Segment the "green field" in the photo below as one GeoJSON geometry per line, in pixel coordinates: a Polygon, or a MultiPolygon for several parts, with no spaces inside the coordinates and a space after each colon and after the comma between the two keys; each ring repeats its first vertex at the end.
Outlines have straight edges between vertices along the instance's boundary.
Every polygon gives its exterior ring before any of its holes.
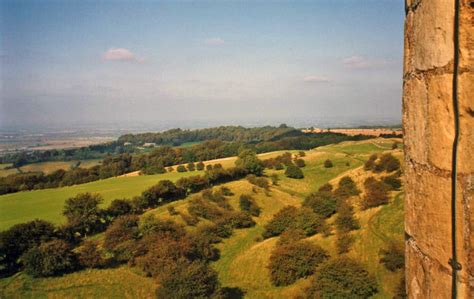
{"type": "MultiPolygon", "coordinates": [[[[253,186],[245,180],[236,181],[225,184],[234,194],[230,199],[230,204],[238,210],[238,199],[241,194],[251,194],[262,209],[261,216],[253,218],[258,225],[252,228],[235,230],[233,236],[217,245],[221,254],[220,259],[210,265],[218,272],[221,285],[228,287],[237,287],[243,290],[248,298],[294,298],[304,294],[304,289],[309,283],[309,279],[301,279],[287,287],[276,287],[271,284],[267,267],[271,253],[279,237],[264,240],[260,238],[264,225],[283,207],[287,205],[299,206],[306,195],[328,181],[334,184],[344,175],[351,175],[362,190],[363,178],[373,174],[363,171],[361,164],[371,153],[385,151],[383,142],[392,144],[383,140],[379,144],[376,140],[371,142],[355,142],[325,147],[306,152],[305,159],[307,166],[303,168],[305,178],[301,180],[290,179],[284,176],[283,171],[267,170],[267,174],[277,174],[280,180],[277,186],[271,186],[269,193],[259,189],[254,193],[253,186]],[[323,163],[328,157],[335,163],[333,168],[324,168],[323,163]]],[[[1,297],[16,298],[115,298],[119,297],[132,298],[153,298],[155,286],[151,279],[138,275],[133,268],[122,267],[113,269],[82,271],[56,278],[33,279],[23,274],[0,280],[1,297]]],[[[390,204],[360,212],[355,202],[357,216],[362,228],[353,232],[355,240],[349,255],[365,264],[370,273],[376,277],[379,285],[379,292],[374,298],[391,298],[403,272],[389,272],[379,262],[379,251],[388,241],[403,241],[403,193],[393,193],[390,204]]],[[[84,188],[88,191],[102,193],[107,202],[114,198],[129,197],[139,193],[146,187],[165,177],[174,180],[185,174],[170,173],[162,175],[137,177],[115,178],[68,188],[84,188]]],[[[167,209],[171,204],[177,211],[186,212],[189,199],[196,195],[192,195],[186,199],[177,201],[147,212],[155,215],[160,218],[172,219],[180,223],[184,223],[179,215],[171,216],[167,209]]],[[[336,256],[335,245],[335,237],[334,233],[324,238],[320,233],[307,239],[325,248],[332,256],[336,256]]],[[[27,192],[18,196],[16,205],[9,207],[11,211],[19,210],[18,201],[26,199],[25,195],[56,191],[65,192],[66,188],[27,192]]],[[[51,204],[46,195],[42,194],[29,200],[38,206],[51,204]]],[[[61,204],[54,207],[56,212],[62,208],[62,199],[66,194],[57,197],[61,204]]],[[[227,166],[233,164],[234,159],[226,159],[220,162],[227,166]]],[[[51,217],[58,221],[57,213],[50,213],[51,217]]],[[[392,152],[400,156],[401,151],[397,150],[392,152]]],[[[0,210],[2,202],[5,198],[3,195],[0,199],[0,210]]],[[[76,189],[66,196],[75,195],[76,189]]],[[[279,153],[273,153],[265,155],[269,157],[279,153]]],[[[353,201],[361,201],[358,196],[353,201]]],[[[334,217],[327,222],[332,223],[334,217]]],[[[94,238],[101,239],[100,235],[94,238]]]]}

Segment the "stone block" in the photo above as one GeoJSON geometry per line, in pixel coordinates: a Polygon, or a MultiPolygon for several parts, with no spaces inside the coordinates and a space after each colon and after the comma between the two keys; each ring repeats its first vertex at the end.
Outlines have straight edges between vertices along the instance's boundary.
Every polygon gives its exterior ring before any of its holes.
{"type": "Polygon", "coordinates": [[[427,89],[424,80],[414,77],[409,79],[405,80],[404,85],[403,104],[404,134],[404,143],[406,156],[419,163],[426,164],[427,162],[427,143],[422,141],[427,140],[426,128],[428,100],[427,89]]]}
{"type": "Polygon", "coordinates": [[[413,54],[414,63],[414,67],[419,70],[426,70],[447,65],[453,58],[453,31],[454,9],[454,0],[431,0],[429,1],[422,1],[414,12],[413,27],[413,36],[414,42],[411,50],[413,54]]]}

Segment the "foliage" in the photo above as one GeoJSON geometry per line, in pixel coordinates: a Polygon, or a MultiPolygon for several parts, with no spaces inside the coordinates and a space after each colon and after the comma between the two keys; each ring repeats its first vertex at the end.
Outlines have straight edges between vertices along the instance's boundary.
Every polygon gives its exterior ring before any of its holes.
{"type": "Polygon", "coordinates": [[[336,212],[336,199],[332,193],[327,191],[319,191],[312,194],[305,198],[303,205],[312,209],[316,213],[320,215],[325,218],[328,218],[336,212]]]}
{"type": "Polygon", "coordinates": [[[360,263],[347,257],[341,256],[324,262],[319,268],[308,291],[308,297],[331,298],[368,298],[377,293],[378,290],[376,281],[360,263]]]}
{"type": "Polygon", "coordinates": [[[404,267],[405,261],[404,254],[405,254],[403,245],[394,242],[390,242],[387,247],[380,250],[380,254],[383,256],[380,259],[380,263],[384,264],[384,265],[388,270],[393,272],[404,267]]]}
{"type": "Polygon", "coordinates": [[[56,229],[51,223],[41,220],[35,220],[30,222],[14,225],[9,229],[0,233],[0,269],[5,275],[16,271],[20,269],[22,265],[21,261],[19,259],[22,254],[44,242],[50,241],[57,236],[56,229]]]}
{"type": "Polygon", "coordinates": [[[379,172],[385,171],[388,172],[392,172],[400,169],[400,164],[399,160],[390,153],[386,153],[381,156],[379,160],[375,165],[375,166],[372,171],[379,172]]]}
{"type": "Polygon", "coordinates": [[[306,238],[306,233],[304,230],[300,229],[287,229],[280,235],[276,246],[280,246],[294,243],[303,239],[306,238]]]}
{"type": "Polygon", "coordinates": [[[53,240],[42,244],[37,247],[34,247],[25,253],[22,257],[25,269],[25,272],[34,277],[43,277],[59,275],[72,271],[76,266],[76,255],[72,252],[70,244],[69,244],[61,240],[53,240]]]}
{"type": "Polygon", "coordinates": [[[306,164],[304,160],[302,159],[297,159],[296,158],[295,163],[296,166],[301,168],[306,166],[306,164]]]}
{"type": "Polygon", "coordinates": [[[382,177],[382,182],[389,186],[391,190],[398,190],[401,188],[402,184],[401,180],[396,174],[394,175],[393,175],[382,177]]]}
{"type": "Polygon", "coordinates": [[[360,229],[360,225],[358,221],[354,216],[354,212],[353,208],[350,204],[346,202],[342,202],[338,207],[337,212],[337,217],[335,221],[336,228],[337,228],[339,232],[348,232],[352,230],[360,229]]]}
{"type": "Polygon", "coordinates": [[[186,172],[187,170],[187,168],[183,165],[179,165],[179,167],[178,165],[176,169],[177,171],[178,172],[186,172]]]}
{"type": "Polygon", "coordinates": [[[354,237],[350,234],[348,232],[338,233],[336,240],[336,246],[338,254],[348,253],[350,250],[351,245],[354,243],[354,237]]]}
{"type": "Polygon", "coordinates": [[[264,177],[257,177],[254,175],[251,174],[247,176],[247,180],[252,184],[262,188],[266,190],[268,190],[270,186],[268,179],[264,177]]]}
{"type": "Polygon", "coordinates": [[[307,241],[298,241],[298,242],[285,245],[276,248],[271,254],[270,259],[269,267],[272,284],[279,286],[283,286],[293,284],[296,280],[312,275],[318,265],[329,257],[326,251],[319,246],[307,241]]]}
{"type": "Polygon", "coordinates": [[[294,165],[289,165],[286,170],[285,173],[286,176],[290,178],[296,179],[300,179],[304,178],[304,175],[300,168],[294,165]]]}
{"type": "Polygon", "coordinates": [[[330,159],[328,159],[324,161],[324,167],[327,168],[332,168],[334,166],[333,163],[330,159]]]}
{"type": "Polygon", "coordinates": [[[104,266],[106,262],[102,255],[98,245],[98,241],[85,241],[82,246],[78,248],[77,253],[79,265],[86,268],[100,268],[104,266]]]}
{"type": "Polygon", "coordinates": [[[249,173],[259,176],[263,174],[264,167],[263,163],[257,156],[255,152],[251,150],[245,149],[240,152],[237,159],[235,163],[236,166],[244,169],[249,173]]]}
{"type": "Polygon", "coordinates": [[[189,171],[195,171],[196,168],[195,163],[191,162],[190,161],[187,165],[188,172],[189,171]]]}
{"type": "Polygon", "coordinates": [[[318,190],[318,191],[325,192],[325,191],[327,192],[331,192],[333,190],[333,186],[329,183],[325,183],[325,184],[321,186],[318,190]]]}
{"type": "Polygon", "coordinates": [[[201,161],[199,161],[196,165],[196,170],[200,171],[204,170],[205,166],[203,162],[201,161]]]}
{"type": "Polygon", "coordinates": [[[214,221],[223,216],[223,212],[217,207],[211,203],[205,201],[201,198],[196,198],[192,200],[191,200],[189,204],[187,209],[189,214],[193,216],[200,217],[209,220],[214,221]]]}
{"type": "Polygon", "coordinates": [[[345,176],[340,179],[338,186],[334,192],[337,198],[342,199],[346,199],[352,196],[356,196],[360,194],[360,191],[355,183],[352,178],[348,176],[345,176]]]}
{"type": "Polygon", "coordinates": [[[103,200],[101,196],[97,194],[84,193],[80,193],[74,197],[68,199],[65,203],[63,214],[67,219],[69,225],[74,227],[76,231],[83,235],[85,235],[99,231],[103,226],[103,221],[99,205],[103,200]]]}
{"type": "Polygon", "coordinates": [[[387,186],[384,182],[378,180],[373,177],[368,177],[364,182],[365,192],[365,196],[361,206],[362,209],[366,209],[374,207],[385,204],[387,204],[389,200],[387,186]]]}
{"type": "Polygon", "coordinates": [[[121,216],[115,219],[105,232],[105,236],[103,246],[104,248],[113,254],[115,259],[120,262],[125,262],[134,257],[138,247],[137,241],[139,238],[139,231],[138,227],[139,219],[137,215],[124,215],[126,216],[121,216]]]}
{"type": "Polygon", "coordinates": [[[245,212],[248,212],[250,215],[258,217],[260,214],[261,210],[260,208],[255,201],[251,196],[252,195],[242,194],[239,199],[239,205],[241,210],[245,212]]]}
{"type": "Polygon", "coordinates": [[[116,199],[111,202],[111,203],[107,209],[106,212],[107,215],[113,218],[131,213],[133,208],[131,203],[130,200],[124,199],[116,199]]]}
{"type": "Polygon", "coordinates": [[[187,262],[181,261],[180,263],[170,268],[170,271],[163,275],[160,280],[160,284],[156,292],[157,298],[184,299],[191,298],[208,298],[218,289],[219,285],[217,273],[206,264],[198,261],[192,262],[187,262]]]}
{"type": "Polygon", "coordinates": [[[297,208],[293,206],[288,206],[283,208],[273,216],[273,218],[264,226],[265,230],[263,234],[263,238],[267,238],[279,235],[288,229],[300,229],[304,231],[307,236],[313,235],[323,230],[325,225],[324,220],[318,215],[308,208],[297,208]]]}

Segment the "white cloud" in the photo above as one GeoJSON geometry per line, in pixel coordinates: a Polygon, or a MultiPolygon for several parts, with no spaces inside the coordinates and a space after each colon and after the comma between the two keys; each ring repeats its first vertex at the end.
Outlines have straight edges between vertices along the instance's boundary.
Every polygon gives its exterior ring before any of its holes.
{"type": "Polygon", "coordinates": [[[304,83],[305,82],[312,83],[321,83],[330,82],[330,80],[328,78],[321,76],[310,75],[303,78],[304,83]]]}
{"type": "Polygon", "coordinates": [[[382,60],[368,59],[364,57],[355,55],[342,59],[342,63],[345,67],[353,69],[366,69],[382,67],[386,65],[388,63],[384,60],[382,60]]]}
{"type": "Polygon", "coordinates": [[[103,59],[110,61],[125,61],[136,62],[140,63],[144,61],[143,58],[138,57],[132,52],[128,49],[124,48],[110,48],[110,49],[106,51],[103,55],[103,59]]]}
{"type": "Polygon", "coordinates": [[[221,38],[216,37],[214,38],[209,38],[204,41],[205,45],[212,46],[220,46],[225,44],[225,41],[221,38]]]}

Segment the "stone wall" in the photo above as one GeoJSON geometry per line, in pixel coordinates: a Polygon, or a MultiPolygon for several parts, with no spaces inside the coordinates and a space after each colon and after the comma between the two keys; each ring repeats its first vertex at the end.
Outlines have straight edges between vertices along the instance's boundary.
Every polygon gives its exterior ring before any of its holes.
{"type": "MultiPolygon", "coordinates": [[[[454,0],[406,0],[403,111],[405,154],[406,189],[405,217],[406,237],[406,260],[407,290],[410,298],[451,298],[451,268],[448,262],[451,256],[451,154],[454,135],[454,118],[452,92],[454,44],[453,40],[454,24],[454,0]]],[[[459,86],[460,140],[458,153],[457,216],[457,255],[462,268],[458,276],[459,280],[458,289],[459,298],[474,298],[474,166],[474,0],[461,0],[460,21],[460,59],[459,86]]]]}

